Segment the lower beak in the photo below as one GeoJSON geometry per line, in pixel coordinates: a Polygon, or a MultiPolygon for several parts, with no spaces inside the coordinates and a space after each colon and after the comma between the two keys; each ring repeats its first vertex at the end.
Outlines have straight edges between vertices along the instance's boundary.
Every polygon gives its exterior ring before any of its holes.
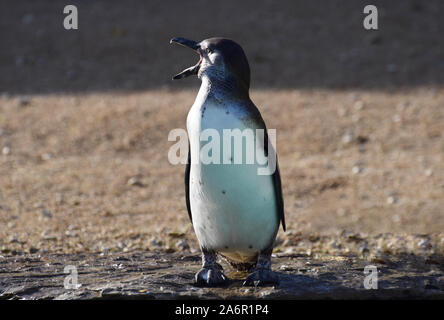
{"type": "MultiPolygon", "coordinates": [[[[183,46],[190,48],[196,51],[200,54],[198,50],[200,49],[200,45],[197,42],[183,38],[177,37],[179,38],[172,38],[169,43],[176,43],[183,46]]],[[[202,56],[201,55],[200,59],[197,64],[184,70],[173,77],[174,80],[179,79],[181,79],[198,73],[202,60],[202,56]]]]}

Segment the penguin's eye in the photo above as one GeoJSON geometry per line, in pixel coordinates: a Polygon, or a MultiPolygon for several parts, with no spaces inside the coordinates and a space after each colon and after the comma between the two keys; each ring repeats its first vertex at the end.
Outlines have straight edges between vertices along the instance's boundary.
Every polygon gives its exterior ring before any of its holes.
{"type": "Polygon", "coordinates": [[[209,54],[213,53],[213,50],[212,49],[208,47],[208,49],[207,47],[205,51],[208,55],[209,54]]]}

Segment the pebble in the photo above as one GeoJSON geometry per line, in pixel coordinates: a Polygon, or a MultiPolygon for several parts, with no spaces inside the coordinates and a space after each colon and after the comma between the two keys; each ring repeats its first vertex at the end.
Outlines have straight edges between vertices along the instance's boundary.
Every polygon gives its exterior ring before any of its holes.
{"type": "Polygon", "coordinates": [[[39,250],[39,249],[34,247],[30,247],[29,252],[29,253],[33,254],[38,252],[39,250]]]}
{"type": "Polygon", "coordinates": [[[36,204],[35,202],[33,206],[35,207],[33,208],[42,208],[43,206],[44,205],[40,202],[36,202],[36,204]]]}
{"type": "Polygon", "coordinates": [[[44,217],[48,218],[52,218],[52,214],[51,211],[47,210],[48,209],[43,209],[42,212],[41,212],[44,217]]]}
{"type": "Polygon", "coordinates": [[[394,204],[398,201],[397,200],[394,196],[389,196],[387,199],[387,203],[390,204],[394,204]]]}
{"type": "Polygon", "coordinates": [[[348,144],[352,142],[354,138],[353,132],[349,131],[345,133],[342,138],[342,143],[344,144],[348,144]]]}
{"type": "Polygon", "coordinates": [[[363,168],[362,168],[358,166],[353,166],[352,171],[353,174],[358,174],[363,172],[363,168]]]}
{"type": "Polygon", "coordinates": [[[401,121],[401,117],[397,114],[395,114],[394,116],[393,114],[392,121],[395,123],[399,123],[401,121]]]}
{"type": "Polygon", "coordinates": [[[363,254],[364,253],[369,252],[368,246],[365,242],[364,244],[360,245],[358,249],[359,253],[363,254]]]}
{"type": "Polygon", "coordinates": [[[6,147],[3,147],[2,152],[3,155],[9,155],[10,153],[10,148],[8,146],[4,146],[6,147]]]}
{"type": "Polygon", "coordinates": [[[132,186],[144,187],[143,186],[143,185],[140,180],[136,177],[131,177],[129,180],[128,178],[127,185],[132,186]]]}
{"type": "Polygon", "coordinates": [[[354,107],[356,110],[360,110],[363,109],[364,105],[364,102],[360,100],[359,100],[354,103],[354,107]]]}
{"type": "Polygon", "coordinates": [[[163,243],[156,238],[152,238],[150,242],[152,246],[161,246],[162,244],[163,243]]]}
{"type": "Polygon", "coordinates": [[[185,250],[189,248],[189,246],[186,240],[181,240],[177,241],[175,245],[182,250],[185,250]]]}
{"type": "Polygon", "coordinates": [[[429,239],[422,239],[418,241],[418,248],[421,250],[427,250],[432,248],[432,246],[429,239]]]}
{"type": "Polygon", "coordinates": [[[50,160],[52,158],[52,154],[48,153],[45,153],[41,155],[41,159],[45,161],[50,160]]]}
{"type": "Polygon", "coordinates": [[[19,241],[17,237],[13,236],[11,236],[10,238],[9,236],[8,242],[11,243],[18,243],[19,241]]]}

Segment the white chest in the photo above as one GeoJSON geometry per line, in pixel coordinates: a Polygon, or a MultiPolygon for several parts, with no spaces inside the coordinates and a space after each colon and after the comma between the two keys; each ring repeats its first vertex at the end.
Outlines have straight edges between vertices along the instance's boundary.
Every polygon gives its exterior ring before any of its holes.
{"type": "MultiPolygon", "coordinates": [[[[257,175],[258,164],[246,164],[246,155],[250,152],[246,148],[249,143],[255,143],[255,128],[250,128],[248,122],[242,121],[242,109],[234,104],[222,105],[215,103],[201,103],[198,98],[189,113],[187,120],[187,127],[190,141],[191,153],[190,186],[190,202],[194,228],[200,245],[213,250],[220,251],[235,260],[244,261],[250,259],[259,251],[270,245],[276,235],[279,223],[277,216],[276,202],[273,183],[271,176],[257,175]],[[225,156],[223,149],[224,145],[223,138],[226,129],[251,129],[253,136],[245,136],[243,145],[242,156],[243,160],[241,164],[233,164],[233,154],[225,156]],[[203,151],[208,142],[200,136],[209,129],[219,134],[220,163],[203,164],[195,150],[203,151]]],[[[217,143],[211,145],[217,148],[217,143]]]]}

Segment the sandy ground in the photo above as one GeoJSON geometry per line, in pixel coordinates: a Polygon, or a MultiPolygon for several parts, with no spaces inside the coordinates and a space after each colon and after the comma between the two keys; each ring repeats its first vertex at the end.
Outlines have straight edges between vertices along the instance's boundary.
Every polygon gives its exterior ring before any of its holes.
{"type": "Polygon", "coordinates": [[[292,5],[293,1],[285,1],[278,6],[269,1],[251,11],[250,3],[203,6],[204,1],[186,5],[174,2],[166,7],[134,1],[123,8],[114,2],[104,11],[103,2],[78,2],[82,19],[78,33],[62,30],[60,14],[63,4],[56,8],[53,1],[19,2],[1,10],[0,28],[6,49],[0,51],[0,247],[2,254],[28,252],[94,252],[162,249],[166,252],[198,249],[185,208],[182,165],[173,166],[168,162],[169,130],[185,127],[185,118],[197,92],[198,80],[171,83],[170,76],[195,62],[197,57],[184,49],[169,46],[168,41],[171,36],[188,36],[197,40],[212,35],[226,35],[244,44],[252,69],[252,99],[258,105],[269,128],[276,128],[288,232],[279,234],[278,251],[292,245],[304,251],[367,251],[364,246],[409,251],[423,248],[439,253],[444,251],[444,139],[443,134],[444,110],[442,20],[438,14],[444,10],[442,1],[403,1],[401,5],[381,1],[381,31],[370,33],[362,29],[362,7],[359,1],[332,1],[323,7],[305,1],[292,5]],[[353,243],[350,239],[361,239],[357,247],[353,243]],[[192,18],[199,13],[201,20],[192,18]]]}
{"type": "MultiPolygon", "coordinates": [[[[0,240],[4,250],[54,250],[59,251],[151,248],[155,244],[177,250],[177,238],[187,238],[196,247],[192,230],[185,208],[183,182],[183,165],[171,165],[168,160],[168,149],[174,143],[167,140],[170,129],[184,128],[187,109],[193,102],[195,90],[178,92],[159,91],[125,94],[58,95],[28,97],[25,106],[23,99],[13,97],[1,100],[2,128],[1,185],[1,219],[0,240]]],[[[363,233],[427,234],[443,232],[444,218],[442,214],[444,183],[442,123],[444,119],[444,90],[418,89],[410,92],[314,91],[294,90],[252,91],[253,99],[261,109],[269,128],[277,128],[277,141],[289,233],[280,235],[284,239],[302,235],[332,235],[344,230],[363,233]]]]}

